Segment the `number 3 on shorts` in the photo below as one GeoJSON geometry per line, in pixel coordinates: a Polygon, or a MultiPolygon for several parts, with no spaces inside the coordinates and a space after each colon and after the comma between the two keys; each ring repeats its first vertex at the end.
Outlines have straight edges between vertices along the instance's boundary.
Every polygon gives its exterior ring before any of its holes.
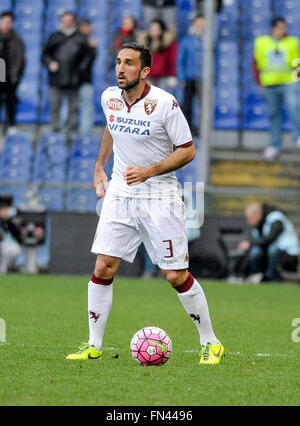
{"type": "Polygon", "coordinates": [[[165,258],[169,258],[173,257],[173,249],[172,240],[165,240],[161,241],[164,243],[168,243],[168,246],[166,246],[166,250],[170,251],[169,252],[169,255],[168,256],[164,256],[165,258]]]}

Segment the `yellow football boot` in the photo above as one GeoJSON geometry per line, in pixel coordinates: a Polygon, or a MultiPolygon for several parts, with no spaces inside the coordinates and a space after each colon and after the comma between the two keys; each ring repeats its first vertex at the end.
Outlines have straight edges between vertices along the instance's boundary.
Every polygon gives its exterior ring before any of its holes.
{"type": "Polygon", "coordinates": [[[208,345],[202,347],[202,350],[200,356],[200,360],[199,364],[208,365],[215,365],[220,363],[221,359],[225,357],[225,350],[224,346],[220,343],[218,344],[206,344],[208,345]]]}
{"type": "Polygon", "coordinates": [[[79,346],[79,351],[76,353],[71,354],[66,357],[66,359],[73,360],[87,360],[91,359],[92,360],[101,359],[102,357],[102,350],[101,352],[97,350],[94,346],[92,346],[87,343],[82,343],[80,347],[79,346]]]}

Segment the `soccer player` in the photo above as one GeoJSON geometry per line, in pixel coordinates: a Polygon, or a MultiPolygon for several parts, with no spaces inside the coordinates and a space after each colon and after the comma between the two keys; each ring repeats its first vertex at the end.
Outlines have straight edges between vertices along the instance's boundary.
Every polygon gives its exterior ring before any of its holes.
{"type": "Polygon", "coordinates": [[[104,91],[101,100],[107,123],[98,157],[95,165],[94,184],[98,197],[104,197],[102,209],[92,249],[97,256],[94,273],[88,285],[89,342],[82,345],[77,353],[68,355],[67,359],[100,359],[102,355],[102,344],[106,323],[111,309],[113,293],[113,280],[122,259],[133,263],[139,245],[143,242],[153,262],[161,268],[163,274],[176,291],[182,304],[199,331],[201,352],[199,364],[218,364],[225,353],[224,347],[215,336],[211,322],[207,302],[201,286],[188,270],[188,248],[183,204],[177,190],[177,180],[174,171],[193,160],[195,151],[190,130],[186,120],[175,98],[163,90],[149,84],[146,80],[151,68],[152,57],[148,48],[136,43],[125,43],[119,52],[116,62],[116,74],[118,87],[111,87],[104,91]],[[114,151],[114,164],[112,178],[109,183],[103,168],[114,151]]]}

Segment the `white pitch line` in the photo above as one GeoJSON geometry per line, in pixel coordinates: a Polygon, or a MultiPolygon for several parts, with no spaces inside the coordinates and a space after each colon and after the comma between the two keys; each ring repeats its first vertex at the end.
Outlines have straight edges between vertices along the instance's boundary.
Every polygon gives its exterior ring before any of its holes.
{"type": "MultiPolygon", "coordinates": [[[[51,345],[38,345],[23,343],[11,343],[8,342],[4,343],[0,343],[0,346],[15,346],[22,347],[37,348],[48,349],[54,347],[51,345]]],[[[117,348],[111,347],[103,347],[103,350],[117,350],[117,348]]],[[[67,345],[69,346],[64,346],[64,348],[68,348],[70,349],[75,347],[73,346],[67,345]]],[[[62,345],[59,345],[60,348],[62,348],[62,345]]]]}
{"type": "MultiPolygon", "coordinates": [[[[228,355],[239,356],[243,356],[243,355],[247,356],[266,357],[285,357],[289,356],[287,354],[269,353],[265,353],[247,354],[239,352],[227,352],[228,355]]],[[[199,350],[195,349],[191,350],[186,350],[182,351],[185,353],[199,353],[199,350]]]]}

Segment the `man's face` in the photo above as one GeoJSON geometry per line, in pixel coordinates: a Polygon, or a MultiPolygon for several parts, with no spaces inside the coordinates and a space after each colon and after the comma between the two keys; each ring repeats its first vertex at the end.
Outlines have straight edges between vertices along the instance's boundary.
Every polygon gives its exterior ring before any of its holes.
{"type": "Polygon", "coordinates": [[[4,16],[0,21],[0,29],[1,33],[6,34],[10,32],[13,28],[13,22],[12,18],[8,16],[4,16]]]}
{"type": "Polygon", "coordinates": [[[75,20],[74,16],[70,14],[65,14],[67,15],[62,16],[61,21],[61,23],[63,27],[69,29],[67,28],[72,28],[75,24],[75,20]]]}
{"type": "Polygon", "coordinates": [[[160,38],[162,34],[162,29],[160,25],[158,23],[154,22],[150,24],[149,28],[148,33],[151,38],[156,40],[160,38]]]}
{"type": "Polygon", "coordinates": [[[93,26],[90,24],[85,24],[80,26],[80,32],[88,36],[92,34],[93,30],[93,26]]]}
{"type": "Polygon", "coordinates": [[[201,17],[199,17],[195,19],[193,24],[195,28],[199,31],[202,31],[203,32],[205,28],[205,19],[201,17]]]}
{"type": "Polygon", "coordinates": [[[274,27],[272,31],[273,35],[276,39],[280,39],[286,36],[287,32],[287,26],[285,22],[278,22],[276,26],[274,27]]]}
{"type": "Polygon", "coordinates": [[[119,88],[125,90],[129,90],[139,84],[141,80],[141,76],[143,75],[146,68],[142,69],[142,66],[140,56],[140,52],[132,49],[124,49],[119,52],[116,62],[116,73],[117,81],[119,88]]]}
{"type": "Polygon", "coordinates": [[[246,215],[246,220],[248,224],[255,227],[256,226],[257,226],[260,221],[262,217],[262,213],[258,211],[256,212],[247,212],[246,210],[245,217],[246,215]]]}
{"type": "Polygon", "coordinates": [[[122,26],[121,24],[122,29],[129,31],[132,31],[134,28],[135,24],[133,19],[129,16],[127,17],[125,17],[122,22],[122,26]]]}

